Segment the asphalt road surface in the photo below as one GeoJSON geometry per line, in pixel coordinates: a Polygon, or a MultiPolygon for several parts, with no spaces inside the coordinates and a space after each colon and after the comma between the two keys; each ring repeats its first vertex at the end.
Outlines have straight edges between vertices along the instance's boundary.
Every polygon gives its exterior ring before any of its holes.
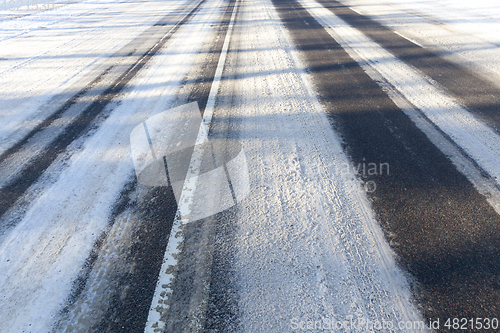
{"type": "Polygon", "coordinates": [[[38,4],[36,10],[6,3],[0,22],[0,332],[244,332],[337,331],[345,332],[500,331],[500,71],[500,5],[474,7],[463,2],[375,2],[367,0],[194,0],[142,1],[89,0],[38,4]]]}

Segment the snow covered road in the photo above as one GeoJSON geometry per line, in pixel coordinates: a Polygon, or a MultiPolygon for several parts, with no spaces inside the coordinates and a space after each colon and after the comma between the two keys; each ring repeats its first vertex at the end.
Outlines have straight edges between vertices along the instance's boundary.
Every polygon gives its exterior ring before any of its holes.
{"type": "Polygon", "coordinates": [[[453,329],[452,318],[464,318],[467,330],[478,330],[477,318],[487,318],[492,330],[500,319],[500,52],[500,7],[486,1],[476,8],[464,2],[342,0],[205,0],[131,1],[93,0],[55,4],[55,9],[36,12],[6,11],[0,17],[0,314],[0,332],[237,332],[337,331],[350,332],[405,332],[453,329]],[[131,132],[156,115],[175,117],[174,107],[196,102],[203,118],[198,141],[225,142],[245,153],[239,168],[241,185],[233,177],[227,189],[217,181],[204,187],[202,175],[224,164],[200,145],[183,151],[178,162],[159,157],[169,178],[168,163],[178,163],[185,179],[181,196],[175,187],[138,181],[131,149],[131,132]],[[231,193],[236,205],[203,219],[203,207],[229,207],[225,193],[231,193]]]}

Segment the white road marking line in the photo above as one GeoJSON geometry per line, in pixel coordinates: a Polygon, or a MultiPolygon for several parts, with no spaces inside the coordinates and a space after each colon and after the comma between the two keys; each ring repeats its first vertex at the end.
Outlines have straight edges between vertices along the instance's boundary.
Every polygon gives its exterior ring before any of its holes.
{"type": "Polygon", "coordinates": [[[360,15],[363,15],[361,12],[356,9],[352,7],[349,7],[350,9],[360,15]]]}
{"type": "MultiPolygon", "coordinates": [[[[426,48],[423,45],[410,38],[407,37],[396,31],[394,31],[394,33],[405,39],[418,46],[422,48],[426,48]]],[[[359,11],[356,9],[352,7],[349,7],[350,9],[358,14],[363,16],[363,14],[359,11]]]]}
{"type": "Polygon", "coordinates": [[[203,153],[202,148],[202,144],[207,141],[215,103],[215,98],[219,89],[220,83],[235,19],[236,11],[239,1],[235,3],[223,46],[205,110],[186,178],[181,195],[171,231],[155,291],[149,313],[145,329],[146,333],[162,331],[162,333],[165,329],[166,323],[162,320],[162,316],[169,310],[168,299],[172,293],[171,284],[174,280],[175,274],[175,268],[178,263],[178,258],[181,251],[184,238],[182,230],[184,225],[188,223],[191,210],[191,206],[200,170],[200,166],[203,153]]]}
{"type": "Polygon", "coordinates": [[[405,39],[418,46],[422,48],[426,48],[424,46],[412,39],[407,37],[396,31],[394,31],[394,33],[405,39]]]}

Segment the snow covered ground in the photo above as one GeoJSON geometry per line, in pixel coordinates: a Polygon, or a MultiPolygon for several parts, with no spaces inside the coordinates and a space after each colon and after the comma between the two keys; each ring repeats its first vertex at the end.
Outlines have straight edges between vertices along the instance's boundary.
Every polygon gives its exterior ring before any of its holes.
{"type": "MultiPolygon", "coordinates": [[[[229,115],[239,120],[233,128],[245,151],[250,175],[250,193],[239,210],[236,239],[240,319],[243,332],[282,332],[322,319],[406,322],[419,322],[424,319],[414,304],[406,275],[401,271],[354,173],[340,143],[316,97],[305,67],[270,0],[242,0],[231,36],[227,61],[215,104],[216,116],[229,115]]],[[[135,177],[128,138],[132,129],[149,117],[173,107],[183,93],[184,79],[192,77],[205,57],[200,50],[210,44],[224,7],[222,0],[208,0],[188,23],[184,24],[104,111],[109,116],[96,122],[95,128],[72,142],[29,189],[27,194],[0,218],[0,332],[48,332],[54,327],[74,282],[99,235],[107,229],[111,210],[126,183],[135,177]]],[[[65,110],[61,119],[39,133],[18,155],[0,161],[0,189],[16,179],[25,165],[50,146],[57,136],[78,114],[78,109],[90,104],[132,61],[124,51],[129,45],[167,13],[178,13],[188,0],[155,1],[92,0],[79,2],[55,2],[55,9],[33,13],[0,11],[0,155],[7,152],[107,69],[113,66],[110,78],[92,84],[76,107],[65,110]]],[[[447,58],[475,70],[495,83],[500,80],[500,6],[490,1],[398,1],[342,0],[347,6],[378,21],[421,46],[442,51],[447,58]]],[[[413,107],[417,108],[500,183],[500,137],[430,82],[312,0],[301,0],[302,5],[310,11],[375,80],[390,82],[396,100],[402,96],[412,104],[402,108],[418,122],[413,107]]],[[[479,177],[465,171],[478,190],[490,193],[490,203],[500,213],[500,196],[494,186],[480,183],[479,177]]],[[[430,126],[422,123],[422,130],[438,144],[446,145],[430,126]]],[[[89,327],[81,313],[75,329],[82,330],[89,327]]],[[[458,168],[467,163],[448,150],[458,168]]],[[[109,262],[116,260],[110,252],[109,262]]]]}
{"type": "Polygon", "coordinates": [[[373,322],[386,320],[393,323],[422,320],[413,306],[405,279],[395,264],[393,256],[370,209],[366,197],[351,170],[343,167],[349,163],[340,146],[340,140],[332,130],[307,78],[304,65],[298,60],[293,47],[284,29],[278,23],[278,17],[270,1],[243,1],[239,19],[244,23],[234,32],[238,37],[232,47],[243,51],[228,67],[228,75],[234,75],[234,85],[221,92],[223,96],[230,96],[234,100],[224,112],[243,120],[234,130],[239,134],[248,159],[251,181],[251,193],[238,214],[237,257],[236,265],[239,278],[241,320],[244,332],[280,332],[303,326],[308,321],[363,319],[373,322]],[[251,22],[263,22],[257,26],[251,22]]]}

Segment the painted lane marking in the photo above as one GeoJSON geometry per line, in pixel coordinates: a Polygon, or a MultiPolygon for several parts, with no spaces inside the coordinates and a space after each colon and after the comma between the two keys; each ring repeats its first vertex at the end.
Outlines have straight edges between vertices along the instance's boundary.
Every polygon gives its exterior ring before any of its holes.
{"type": "Polygon", "coordinates": [[[352,7],[349,7],[349,9],[350,9],[356,13],[360,15],[363,15],[360,11],[352,7]]]}
{"type": "Polygon", "coordinates": [[[426,48],[423,45],[410,38],[407,37],[396,31],[394,31],[394,33],[403,38],[418,46],[422,48],[426,48]]]}
{"type": "Polygon", "coordinates": [[[208,134],[213,114],[215,102],[215,98],[219,89],[223,69],[226,59],[230,39],[234,24],[237,9],[239,1],[236,1],[227,31],[207,103],[196,141],[195,148],[192,155],[191,160],[179,202],[178,209],[175,216],[167,247],[164,256],[163,262],[147,320],[145,332],[164,332],[166,327],[165,316],[169,308],[168,300],[172,292],[171,285],[175,277],[175,268],[178,263],[178,257],[181,251],[184,238],[182,230],[184,225],[188,223],[195,189],[200,171],[201,160],[203,155],[202,146],[208,139],[208,134]]]}

